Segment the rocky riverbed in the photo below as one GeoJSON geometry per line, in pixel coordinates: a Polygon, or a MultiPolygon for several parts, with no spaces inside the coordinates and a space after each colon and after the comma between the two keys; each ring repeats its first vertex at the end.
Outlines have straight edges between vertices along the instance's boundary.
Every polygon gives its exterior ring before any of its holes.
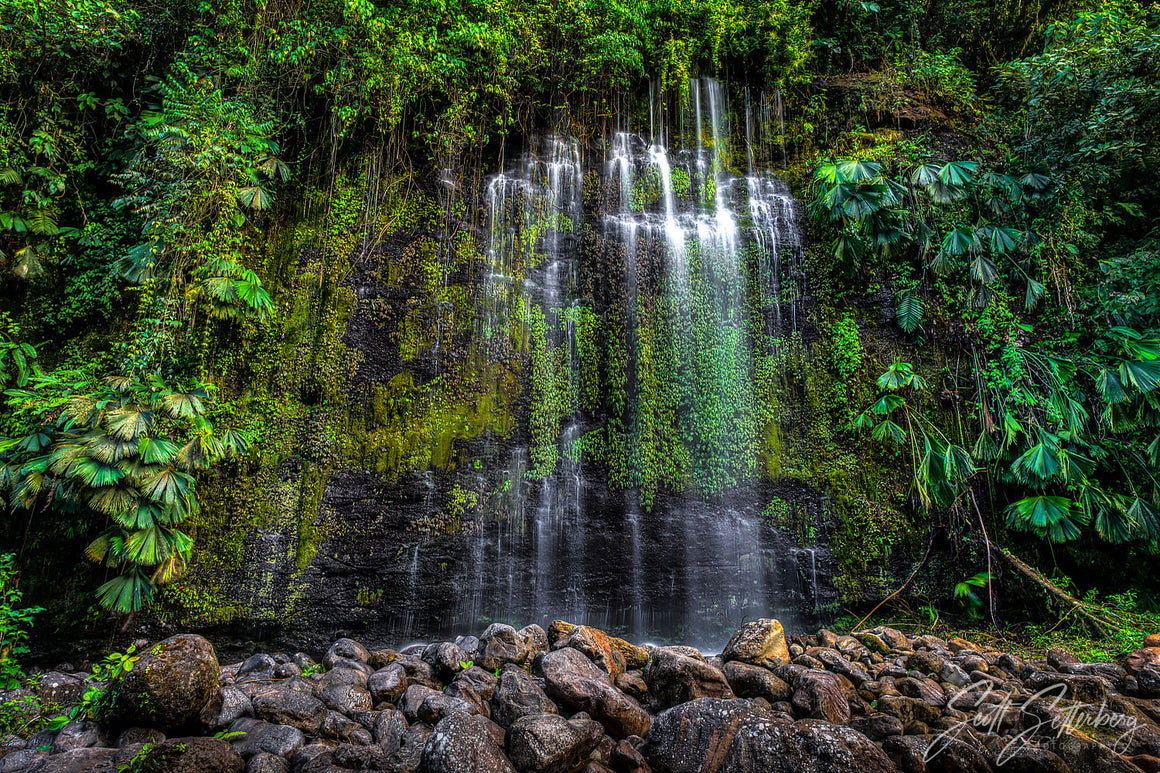
{"type": "MultiPolygon", "coordinates": [[[[680,646],[643,648],[591,628],[556,622],[548,628],[492,625],[481,635],[394,650],[371,650],[348,638],[333,643],[320,665],[304,654],[255,654],[243,662],[220,666],[211,643],[195,635],[177,635],[149,647],[129,672],[89,696],[90,711],[57,730],[10,736],[0,744],[0,773],[99,771],[200,773],[344,773],[349,770],[412,773],[734,773],[749,772],[982,773],[986,771],[1104,773],[1160,771],[1160,636],[1151,637],[1120,663],[1084,663],[1055,651],[1043,661],[1029,661],[958,639],[908,635],[887,627],[842,637],[826,630],[787,641],[778,621],[760,620],[743,625],[717,656],[680,646]]],[[[11,727],[26,713],[75,704],[95,684],[65,670],[43,674],[32,688],[0,694],[11,727]]]]}

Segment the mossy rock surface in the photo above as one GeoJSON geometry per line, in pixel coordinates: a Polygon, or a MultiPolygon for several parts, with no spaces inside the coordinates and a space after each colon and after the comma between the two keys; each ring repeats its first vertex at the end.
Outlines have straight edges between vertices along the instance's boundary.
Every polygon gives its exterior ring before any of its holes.
{"type": "Polygon", "coordinates": [[[200,635],[182,634],[161,641],[148,650],[128,673],[107,688],[101,719],[106,724],[117,726],[145,726],[167,731],[183,728],[192,721],[215,694],[219,672],[218,660],[211,643],[200,635]]]}

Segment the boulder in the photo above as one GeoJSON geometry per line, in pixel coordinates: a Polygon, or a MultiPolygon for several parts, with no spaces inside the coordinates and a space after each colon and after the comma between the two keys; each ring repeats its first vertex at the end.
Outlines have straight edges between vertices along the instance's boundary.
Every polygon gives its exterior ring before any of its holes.
{"type": "Polygon", "coordinates": [[[722,671],[735,696],[746,698],[763,698],[771,703],[790,699],[793,692],[788,684],[774,675],[767,668],[739,661],[726,662],[722,671]]]}
{"type": "Polygon", "coordinates": [[[905,725],[917,722],[928,724],[932,723],[939,718],[940,712],[935,708],[920,700],[903,696],[886,695],[878,700],[877,708],[883,713],[896,717],[905,725]]]}
{"type": "Polygon", "coordinates": [[[613,647],[610,637],[602,631],[586,626],[579,626],[573,629],[556,643],[555,648],[571,647],[581,652],[612,677],[616,676],[626,670],[626,662],[620,651],[613,647]]]}
{"type": "Polygon", "coordinates": [[[310,735],[317,735],[327,712],[325,704],[305,692],[284,685],[256,694],[251,701],[255,717],[276,724],[286,725],[297,728],[310,735]]]}
{"type": "Polygon", "coordinates": [[[816,658],[826,669],[847,679],[856,687],[871,680],[870,674],[863,668],[847,659],[837,650],[818,648],[816,652],[816,658]]]}
{"type": "Polygon", "coordinates": [[[231,731],[244,734],[229,741],[244,759],[262,753],[271,754],[289,759],[305,744],[304,734],[300,729],[284,725],[273,724],[254,719],[240,719],[232,726],[231,731]]]}
{"type": "Polygon", "coordinates": [[[488,726],[489,722],[484,717],[456,712],[446,716],[437,724],[423,748],[419,770],[423,773],[515,773],[515,769],[499,748],[488,726]]]}
{"type": "Polygon", "coordinates": [[[703,698],[671,708],[659,714],[653,721],[648,736],[647,757],[655,773],[714,773],[718,772],[742,722],[755,721],[759,717],[747,703],[737,700],[732,701],[703,698]]]}
{"type": "Polygon", "coordinates": [[[507,743],[508,756],[519,773],[568,773],[573,770],[596,749],[604,736],[603,727],[598,723],[584,717],[568,720],[556,714],[541,714],[521,717],[508,730],[507,743]]]}
{"type": "Polygon", "coordinates": [[[243,717],[253,716],[253,708],[250,700],[247,696],[234,686],[226,686],[221,688],[199,713],[199,720],[203,727],[210,731],[214,732],[228,728],[233,722],[243,717]]]}
{"type": "Polygon", "coordinates": [[[489,702],[491,719],[503,727],[508,727],[521,717],[546,713],[559,713],[556,706],[532,676],[515,666],[508,666],[503,670],[489,702]]]}
{"type": "Polygon", "coordinates": [[[145,725],[166,731],[182,728],[191,722],[214,696],[217,690],[219,667],[212,645],[200,635],[182,634],[164,640],[147,650],[133,668],[106,688],[105,707],[98,719],[115,726],[145,725]]]}
{"type": "Polygon", "coordinates": [[[362,745],[368,745],[373,743],[373,735],[359,723],[352,720],[341,713],[330,710],[326,713],[318,733],[320,737],[362,745]]]}
{"type": "Polygon", "coordinates": [[[476,712],[489,716],[490,712],[488,702],[494,694],[498,681],[494,675],[476,666],[471,666],[458,674],[444,692],[445,695],[465,700],[476,708],[476,712]]]}
{"type": "MultiPolygon", "coordinates": [[[[1058,696],[1085,703],[1101,704],[1107,701],[1110,684],[1104,677],[1072,675],[1041,671],[1037,671],[1029,675],[1025,682],[1027,688],[1033,692],[1049,691],[1051,696],[1058,696]]],[[[1139,673],[1136,680],[1139,684],[1139,673]]]]}
{"type": "MultiPolygon", "coordinates": [[[[23,749],[6,754],[0,761],[0,773],[25,773],[30,770],[39,771],[48,757],[48,752],[37,749],[23,749]]],[[[84,749],[57,756],[62,759],[68,755],[76,755],[78,766],[81,760],[88,759],[90,754],[94,755],[94,762],[99,763],[102,758],[108,760],[111,769],[113,757],[107,753],[113,750],[84,749]]],[[[94,766],[89,768],[76,767],[72,769],[78,771],[99,769],[94,766]]],[[[62,768],[58,773],[65,773],[67,769],[62,768]]]]}
{"type": "Polygon", "coordinates": [[[1123,663],[1124,667],[1128,675],[1134,675],[1141,669],[1148,665],[1160,662],[1160,650],[1154,649],[1140,649],[1125,656],[1123,663]]]}
{"type": "Polygon", "coordinates": [[[488,627],[480,638],[479,651],[481,668],[493,672],[509,663],[521,664],[527,661],[532,651],[529,641],[510,625],[496,623],[488,627]]]}
{"type": "Polygon", "coordinates": [[[970,773],[990,773],[991,769],[982,753],[973,747],[949,734],[937,735],[920,735],[892,736],[883,742],[883,750],[903,773],[970,773]]]}
{"type": "Polygon", "coordinates": [[[51,754],[57,754],[76,749],[96,747],[107,747],[111,745],[111,740],[98,724],[90,720],[74,720],[60,729],[52,743],[51,754]]]}
{"type": "Polygon", "coordinates": [[[450,680],[454,674],[462,670],[465,664],[470,658],[465,651],[458,646],[450,642],[438,642],[427,646],[424,650],[422,656],[423,661],[429,664],[434,670],[437,676],[445,681],[450,680]]]}
{"type": "Polygon", "coordinates": [[[811,720],[792,723],[771,719],[740,701],[727,701],[705,698],[680,705],[657,715],[649,735],[648,758],[655,773],[853,773],[895,773],[890,760],[865,736],[847,727],[811,720]]]}
{"type": "Polygon", "coordinates": [[[648,699],[648,687],[642,671],[635,670],[633,671],[627,671],[618,675],[614,680],[615,686],[623,692],[641,703],[647,703],[648,699]]]}
{"type": "Polygon", "coordinates": [[[317,686],[319,690],[329,687],[350,685],[365,688],[368,683],[370,674],[364,671],[345,667],[338,667],[327,672],[317,679],[317,686]]]}
{"type": "Polygon", "coordinates": [[[49,708],[64,708],[78,703],[82,697],[88,686],[84,680],[74,675],[55,671],[50,671],[43,674],[36,686],[36,693],[42,702],[49,708]]]}
{"type": "Polygon", "coordinates": [[[646,667],[644,673],[650,696],[659,707],[666,708],[703,697],[720,698],[732,698],[732,691],[725,676],[721,671],[705,662],[668,649],[654,650],[652,659],[646,667]]]}
{"type": "Polygon", "coordinates": [[[236,672],[239,678],[249,675],[263,676],[268,677],[272,676],[277,664],[272,657],[266,654],[255,654],[242,663],[236,672]]]}
{"type": "Polygon", "coordinates": [[[397,751],[400,747],[408,729],[408,725],[403,714],[396,709],[389,709],[379,713],[372,729],[374,741],[389,755],[397,751]]]}
{"type": "Polygon", "coordinates": [[[22,759],[19,752],[5,757],[0,763],[0,771],[7,773],[116,773],[117,769],[116,763],[119,757],[119,751],[111,748],[81,748],[50,756],[31,750],[26,758],[22,759]],[[40,766],[35,763],[40,760],[44,760],[40,766]]]}
{"type": "Polygon", "coordinates": [[[138,757],[139,770],[163,770],[167,773],[241,773],[246,766],[241,754],[226,741],[211,737],[186,737],[170,739],[145,751],[143,757],[138,757]]]}
{"type": "Polygon", "coordinates": [[[1160,697],[1160,664],[1153,663],[1144,666],[1137,671],[1135,675],[1138,690],[1140,694],[1146,697],[1153,698],[1160,697]]]}
{"type": "Polygon", "coordinates": [[[342,638],[333,643],[323,660],[324,665],[328,671],[340,667],[351,668],[355,670],[366,670],[369,674],[372,670],[369,665],[371,654],[368,649],[358,642],[347,638],[342,638]]]}
{"type": "Polygon", "coordinates": [[[1057,735],[1049,744],[1049,749],[1063,760],[1073,773],[1138,773],[1140,768],[1122,757],[1113,750],[1084,733],[1074,730],[1068,730],[1057,735]]]}
{"type": "Polygon", "coordinates": [[[470,714],[481,714],[482,712],[472,704],[462,699],[442,693],[435,693],[428,696],[421,705],[417,713],[419,719],[428,724],[434,726],[445,716],[451,713],[458,712],[470,714]]]}
{"type": "Polygon", "coordinates": [[[325,687],[321,689],[318,696],[325,706],[333,710],[349,716],[355,711],[368,710],[372,708],[372,694],[365,689],[353,684],[339,684],[325,687]]]}
{"type": "Polygon", "coordinates": [[[850,728],[865,735],[873,741],[882,741],[891,736],[903,734],[903,722],[897,717],[886,714],[874,714],[867,716],[854,718],[847,724],[850,728]]]}
{"type": "Polygon", "coordinates": [[[247,763],[246,768],[246,773],[291,773],[291,766],[288,760],[282,757],[263,752],[251,757],[247,763]]]}
{"type": "Polygon", "coordinates": [[[533,655],[539,652],[548,652],[551,648],[549,642],[548,635],[541,626],[535,624],[531,624],[520,630],[518,632],[528,644],[533,655]]]}
{"type": "Polygon", "coordinates": [[[419,711],[423,704],[429,696],[441,695],[440,691],[418,684],[414,684],[407,688],[402,697],[397,703],[397,707],[405,716],[409,722],[418,722],[419,711]]]}
{"type": "Polygon", "coordinates": [[[584,711],[604,726],[607,732],[616,739],[632,735],[646,736],[650,722],[649,715],[641,706],[615,688],[609,676],[579,651],[571,648],[564,648],[537,657],[537,665],[544,677],[549,693],[564,705],[575,711],[584,711]]]}
{"type": "Polygon", "coordinates": [[[387,768],[392,773],[414,773],[419,769],[426,744],[433,734],[433,730],[430,726],[423,723],[417,723],[409,727],[402,740],[398,749],[388,757],[387,768]]]}
{"type": "Polygon", "coordinates": [[[395,663],[378,670],[371,674],[368,679],[366,685],[375,704],[384,702],[391,703],[396,703],[408,687],[406,669],[400,664],[395,663]]]}
{"type": "Polygon", "coordinates": [[[335,749],[333,755],[333,762],[345,769],[362,770],[384,770],[388,764],[388,754],[383,748],[376,745],[356,745],[349,743],[341,743],[335,749]]]}
{"type": "Polygon", "coordinates": [[[128,728],[119,735],[115,744],[117,748],[123,748],[137,744],[158,744],[166,740],[166,736],[159,731],[147,728],[128,728]]]}
{"type": "Polygon", "coordinates": [[[779,621],[771,619],[761,619],[743,624],[731,638],[722,653],[722,658],[726,661],[735,660],[768,667],[790,662],[790,656],[783,628],[779,621]]]}
{"type": "Polygon", "coordinates": [[[825,671],[811,669],[800,674],[794,683],[794,691],[791,703],[800,714],[813,719],[822,719],[836,723],[846,723],[851,717],[848,697],[838,677],[825,671]]]}
{"type": "Polygon", "coordinates": [[[722,768],[723,773],[747,773],[758,770],[773,773],[844,773],[855,771],[859,773],[896,773],[892,762],[869,738],[848,727],[815,720],[804,720],[794,723],[763,720],[744,725],[740,728],[722,768]]]}

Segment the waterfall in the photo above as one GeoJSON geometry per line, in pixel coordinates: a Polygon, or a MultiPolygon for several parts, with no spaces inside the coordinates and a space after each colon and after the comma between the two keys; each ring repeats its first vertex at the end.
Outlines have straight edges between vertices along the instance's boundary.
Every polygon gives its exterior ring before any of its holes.
{"type": "Polygon", "coordinates": [[[650,83],[647,134],[636,131],[626,109],[605,138],[581,140],[562,131],[529,137],[521,153],[489,179],[481,197],[486,226],[474,345],[484,358],[531,357],[539,369],[526,381],[529,433],[515,435],[504,491],[487,506],[464,569],[454,580],[459,597],[447,628],[501,621],[546,624],[557,617],[657,640],[680,633],[687,642],[716,642],[716,632],[744,619],[776,613],[790,620],[796,610],[778,608],[783,590],[801,586],[789,543],[761,520],[762,501],[730,494],[758,478],[757,450],[768,416],[754,387],[758,365],[797,333],[802,300],[797,206],[786,183],[773,172],[774,100],[746,91],[735,122],[726,83],[699,77],[688,82],[687,97],[673,109],[673,95],[650,83]],[[579,398],[585,388],[584,324],[604,325],[600,352],[621,351],[615,365],[601,364],[596,375],[623,383],[624,403],[590,409],[579,398]],[[610,488],[605,480],[607,455],[588,465],[589,445],[608,438],[603,425],[614,420],[623,439],[622,460],[622,487],[610,488]],[[585,183],[592,172],[601,194],[586,201],[585,183]],[[554,438],[555,450],[543,446],[546,434],[554,438]],[[675,475],[687,482],[674,489],[675,475]]]}

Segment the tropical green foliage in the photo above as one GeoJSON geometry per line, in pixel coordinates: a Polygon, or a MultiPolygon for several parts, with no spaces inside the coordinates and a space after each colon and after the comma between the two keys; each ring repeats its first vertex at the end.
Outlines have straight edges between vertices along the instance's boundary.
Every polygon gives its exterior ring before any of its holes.
{"type": "Polygon", "coordinates": [[[18,688],[23,677],[23,672],[18,663],[18,657],[26,653],[29,630],[35,616],[44,610],[38,607],[21,608],[22,594],[18,587],[19,573],[16,566],[16,557],[12,554],[0,555],[0,686],[7,690],[18,688]]]}
{"type": "Polygon", "coordinates": [[[0,440],[0,487],[9,490],[9,503],[14,509],[32,511],[46,505],[74,508],[108,524],[86,550],[88,557],[120,572],[97,590],[102,605],[123,612],[138,610],[152,598],[155,586],[167,583],[183,571],[193,543],[179,525],[199,509],[194,474],[218,460],[245,450],[245,441],[232,430],[218,435],[205,415],[209,395],[204,387],[180,390],[156,378],[113,377],[96,378],[86,373],[56,373],[34,377],[28,386],[5,391],[5,406],[23,432],[0,440]]]}
{"type": "MultiPolygon", "coordinates": [[[[1160,306],[1154,229],[1142,214],[1157,206],[1157,40],[1157,9],[1112,6],[1049,26],[1044,53],[1001,66],[998,92],[1009,108],[1022,164],[992,172],[974,161],[928,161],[909,168],[861,159],[824,162],[814,172],[811,207],[816,221],[834,234],[831,270],[851,281],[894,275],[896,324],[907,334],[949,347],[966,367],[943,373],[933,386],[959,398],[970,394],[969,409],[955,415],[971,465],[991,477],[986,493],[1009,527],[1054,543],[1073,542],[1089,533],[1111,544],[1133,543],[1154,550],[1160,543],[1160,391],[1160,306]],[[937,328],[948,323],[960,331],[953,343],[937,328]]],[[[879,438],[901,441],[915,434],[875,415],[901,407],[885,395],[858,419],[879,438]]],[[[939,472],[914,463],[916,488],[921,492],[939,472]]]]}
{"type": "Polygon", "coordinates": [[[857,417],[854,423],[856,430],[869,429],[873,439],[903,446],[909,457],[916,498],[922,508],[928,510],[935,506],[947,506],[960,494],[966,482],[975,472],[974,463],[968,451],[950,441],[936,425],[923,415],[922,408],[915,403],[928,388],[927,382],[914,371],[911,363],[896,361],[876,381],[881,393],[875,402],[857,417]]]}
{"type": "MultiPolygon", "coordinates": [[[[998,290],[1020,291],[1026,308],[1033,309],[1045,293],[1033,261],[1036,236],[1026,229],[1032,213],[1027,208],[1049,187],[1049,177],[1033,171],[1017,176],[981,171],[975,162],[955,161],[923,164],[891,176],[879,162],[850,160],[822,163],[814,173],[812,207],[815,217],[834,223],[837,231],[832,248],[837,270],[851,278],[874,261],[914,261],[921,274],[956,278],[970,288],[970,299],[976,306],[985,306],[998,290]]],[[[899,297],[899,326],[911,333],[919,326],[925,304],[910,292],[899,297]]]]}

